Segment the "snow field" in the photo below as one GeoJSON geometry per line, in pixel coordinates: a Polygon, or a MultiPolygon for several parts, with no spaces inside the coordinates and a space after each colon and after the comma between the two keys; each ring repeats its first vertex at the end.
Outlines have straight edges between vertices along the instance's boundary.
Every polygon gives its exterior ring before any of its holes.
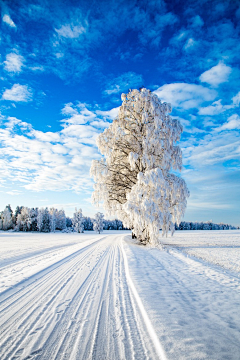
{"type": "Polygon", "coordinates": [[[178,249],[182,253],[195,257],[230,270],[234,272],[240,273],[240,230],[228,230],[222,231],[216,230],[218,231],[176,231],[173,238],[162,239],[162,242],[166,245],[173,246],[174,250],[178,249]]]}
{"type": "Polygon", "coordinates": [[[186,254],[186,250],[201,248],[206,250],[209,243],[221,244],[221,250],[226,240],[237,248],[240,232],[228,231],[214,235],[211,231],[207,232],[176,233],[175,237],[164,240],[165,251],[135,245],[125,231],[99,234],[28,234],[16,233],[0,234],[0,271],[6,276],[0,278],[3,291],[0,294],[0,360],[13,360],[40,359],[48,360],[77,359],[159,359],[179,360],[210,359],[240,359],[240,345],[239,341],[240,327],[240,281],[238,273],[186,254]]]}

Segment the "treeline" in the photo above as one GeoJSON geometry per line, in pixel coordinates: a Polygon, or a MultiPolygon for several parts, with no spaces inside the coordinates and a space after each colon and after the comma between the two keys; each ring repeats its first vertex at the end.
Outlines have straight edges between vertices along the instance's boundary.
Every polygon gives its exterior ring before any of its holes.
{"type": "Polygon", "coordinates": [[[223,230],[236,229],[236,227],[232,226],[232,225],[220,223],[221,224],[215,224],[211,221],[203,222],[186,222],[184,221],[179,224],[180,225],[175,224],[175,230],[223,230]]]}
{"type": "MultiPolygon", "coordinates": [[[[67,232],[75,231],[80,233],[86,230],[93,230],[96,219],[83,216],[81,209],[75,211],[72,218],[65,215],[65,211],[52,208],[30,208],[22,206],[17,206],[14,213],[10,205],[7,205],[4,210],[0,214],[0,230],[28,231],[49,232],[53,232],[57,230],[67,232]]],[[[124,230],[122,222],[116,219],[114,220],[109,220],[102,218],[102,224],[103,230],[124,230]]]]}
{"type": "MultiPolygon", "coordinates": [[[[0,214],[0,230],[28,231],[49,232],[59,231],[70,232],[75,231],[80,233],[86,230],[90,231],[94,230],[94,223],[96,225],[96,218],[87,217],[83,216],[81,209],[75,211],[72,218],[65,215],[65,211],[63,209],[59,210],[54,208],[30,208],[22,206],[17,206],[14,213],[10,205],[7,205],[4,210],[0,214]]],[[[215,224],[211,221],[203,222],[187,222],[183,221],[179,225],[175,224],[175,230],[223,230],[236,229],[236,227],[226,224],[221,223],[219,224],[215,224]]],[[[123,225],[121,221],[116,219],[114,220],[110,220],[104,219],[102,214],[101,224],[100,225],[103,230],[127,230],[123,225]]]]}

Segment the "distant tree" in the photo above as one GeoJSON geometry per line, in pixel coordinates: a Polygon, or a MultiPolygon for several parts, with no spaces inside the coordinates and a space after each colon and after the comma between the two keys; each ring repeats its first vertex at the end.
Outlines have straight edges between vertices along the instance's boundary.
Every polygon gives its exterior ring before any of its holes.
{"type": "Polygon", "coordinates": [[[62,208],[62,210],[57,211],[57,217],[56,228],[57,230],[61,230],[61,231],[65,229],[66,229],[66,217],[65,212],[62,208]]]}
{"type": "Polygon", "coordinates": [[[36,231],[38,230],[37,225],[37,224],[38,208],[31,208],[30,210],[31,226],[31,231],[36,231]]]}
{"type": "Polygon", "coordinates": [[[0,230],[3,230],[3,221],[2,216],[3,212],[0,212],[0,230]]]}
{"type": "Polygon", "coordinates": [[[84,230],[90,231],[93,230],[93,220],[89,217],[83,217],[83,220],[84,230]]]}
{"type": "Polygon", "coordinates": [[[183,222],[183,230],[190,230],[190,223],[186,222],[183,222]]]}
{"type": "Polygon", "coordinates": [[[20,231],[30,231],[31,229],[31,220],[30,209],[27,207],[21,207],[21,211],[20,214],[17,215],[16,226],[17,230],[20,231]]]}
{"type": "Polygon", "coordinates": [[[175,222],[179,223],[186,207],[186,199],[189,194],[185,181],[172,173],[170,169],[181,170],[182,161],[180,148],[176,143],[180,138],[183,129],[179,121],[172,118],[167,114],[171,112],[170,104],[162,103],[160,99],[149,90],[142,88],[141,91],[133,90],[127,94],[122,94],[122,104],[117,117],[109,127],[97,138],[97,145],[106,159],[92,161],[91,173],[96,183],[94,186],[93,201],[98,204],[102,200],[108,213],[115,213],[125,226],[132,229],[141,243],[157,244],[159,239],[159,229],[162,228],[162,233],[167,235],[169,229],[174,233],[175,227],[175,222]]]}
{"type": "Polygon", "coordinates": [[[8,230],[13,228],[12,211],[10,205],[7,205],[2,213],[1,217],[2,219],[2,226],[3,230],[8,230]]]}
{"type": "Polygon", "coordinates": [[[103,214],[100,212],[99,212],[95,214],[94,225],[93,224],[93,229],[100,234],[103,230],[103,224],[104,214],[103,214]]]}
{"type": "Polygon", "coordinates": [[[14,226],[15,226],[17,222],[17,218],[18,214],[20,214],[23,207],[24,206],[18,207],[20,206],[17,206],[13,215],[13,222],[14,226]]]}
{"type": "Polygon", "coordinates": [[[66,217],[66,226],[67,228],[72,227],[72,219],[70,217],[66,217]]]}
{"type": "Polygon", "coordinates": [[[79,233],[83,233],[84,232],[83,217],[82,213],[82,209],[77,210],[77,208],[75,208],[75,211],[73,215],[72,225],[75,231],[79,233]]]}
{"type": "Polygon", "coordinates": [[[203,223],[203,225],[202,229],[205,230],[211,230],[210,227],[209,223],[207,222],[205,223],[203,223]]]}
{"type": "Polygon", "coordinates": [[[50,224],[50,215],[48,209],[49,208],[42,208],[38,210],[37,221],[37,227],[39,232],[50,232],[51,229],[50,224]]]}
{"type": "Polygon", "coordinates": [[[53,207],[52,206],[49,210],[50,220],[50,230],[51,232],[55,232],[56,228],[57,216],[57,209],[56,209],[53,207]]]}

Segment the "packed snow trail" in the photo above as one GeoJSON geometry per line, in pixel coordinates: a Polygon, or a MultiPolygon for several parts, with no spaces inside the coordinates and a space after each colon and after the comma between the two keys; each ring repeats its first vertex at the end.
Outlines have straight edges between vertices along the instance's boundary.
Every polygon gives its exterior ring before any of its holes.
{"type": "MultiPolygon", "coordinates": [[[[240,359],[239,335],[240,331],[240,284],[239,277],[218,267],[188,257],[177,250],[161,251],[133,244],[124,235],[88,235],[87,241],[80,241],[68,234],[64,234],[69,240],[68,244],[62,242],[63,249],[41,248],[42,257],[34,249],[29,256],[23,255],[22,272],[19,276],[19,282],[0,293],[0,360],[50,360],[104,359],[108,360],[135,359],[183,360],[206,359],[240,359]],[[34,268],[34,258],[39,265],[34,268]],[[29,275],[25,272],[29,266],[29,275]]],[[[0,268],[5,277],[1,281],[11,278],[11,257],[0,268]]],[[[12,267],[15,272],[20,265],[14,256],[12,267]]]]}
{"type": "Polygon", "coordinates": [[[118,236],[110,236],[98,240],[43,270],[9,290],[1,294],[0,301],[0,324],[1,328],[0,341],[0,356],[1,360],[18,359],[155,359],[160,358],[158,353],[159,349],[155,346],[155,340],[151,335],[146,327],[145,320],[130,287],[129,287],[121,244],[122,239],[118,236]]]}

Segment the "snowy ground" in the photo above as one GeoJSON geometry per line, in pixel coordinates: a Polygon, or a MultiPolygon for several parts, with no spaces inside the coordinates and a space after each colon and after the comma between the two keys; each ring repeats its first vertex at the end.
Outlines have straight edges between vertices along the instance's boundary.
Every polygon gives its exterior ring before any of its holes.
{"type": "Polygon", "coordinates": [[[125,230],[121,232],[108,232],[98,235],[91,232],[83,234],[29,234],[0,232],[0,360],[35,359],[56,360],[99,359],[103,360],[140,359],[212,359],[240,359],[240,231],[196,231],[176,232],[174,238],[163,239],[164,250],[152,249],[134,244],[125,230]]]}

